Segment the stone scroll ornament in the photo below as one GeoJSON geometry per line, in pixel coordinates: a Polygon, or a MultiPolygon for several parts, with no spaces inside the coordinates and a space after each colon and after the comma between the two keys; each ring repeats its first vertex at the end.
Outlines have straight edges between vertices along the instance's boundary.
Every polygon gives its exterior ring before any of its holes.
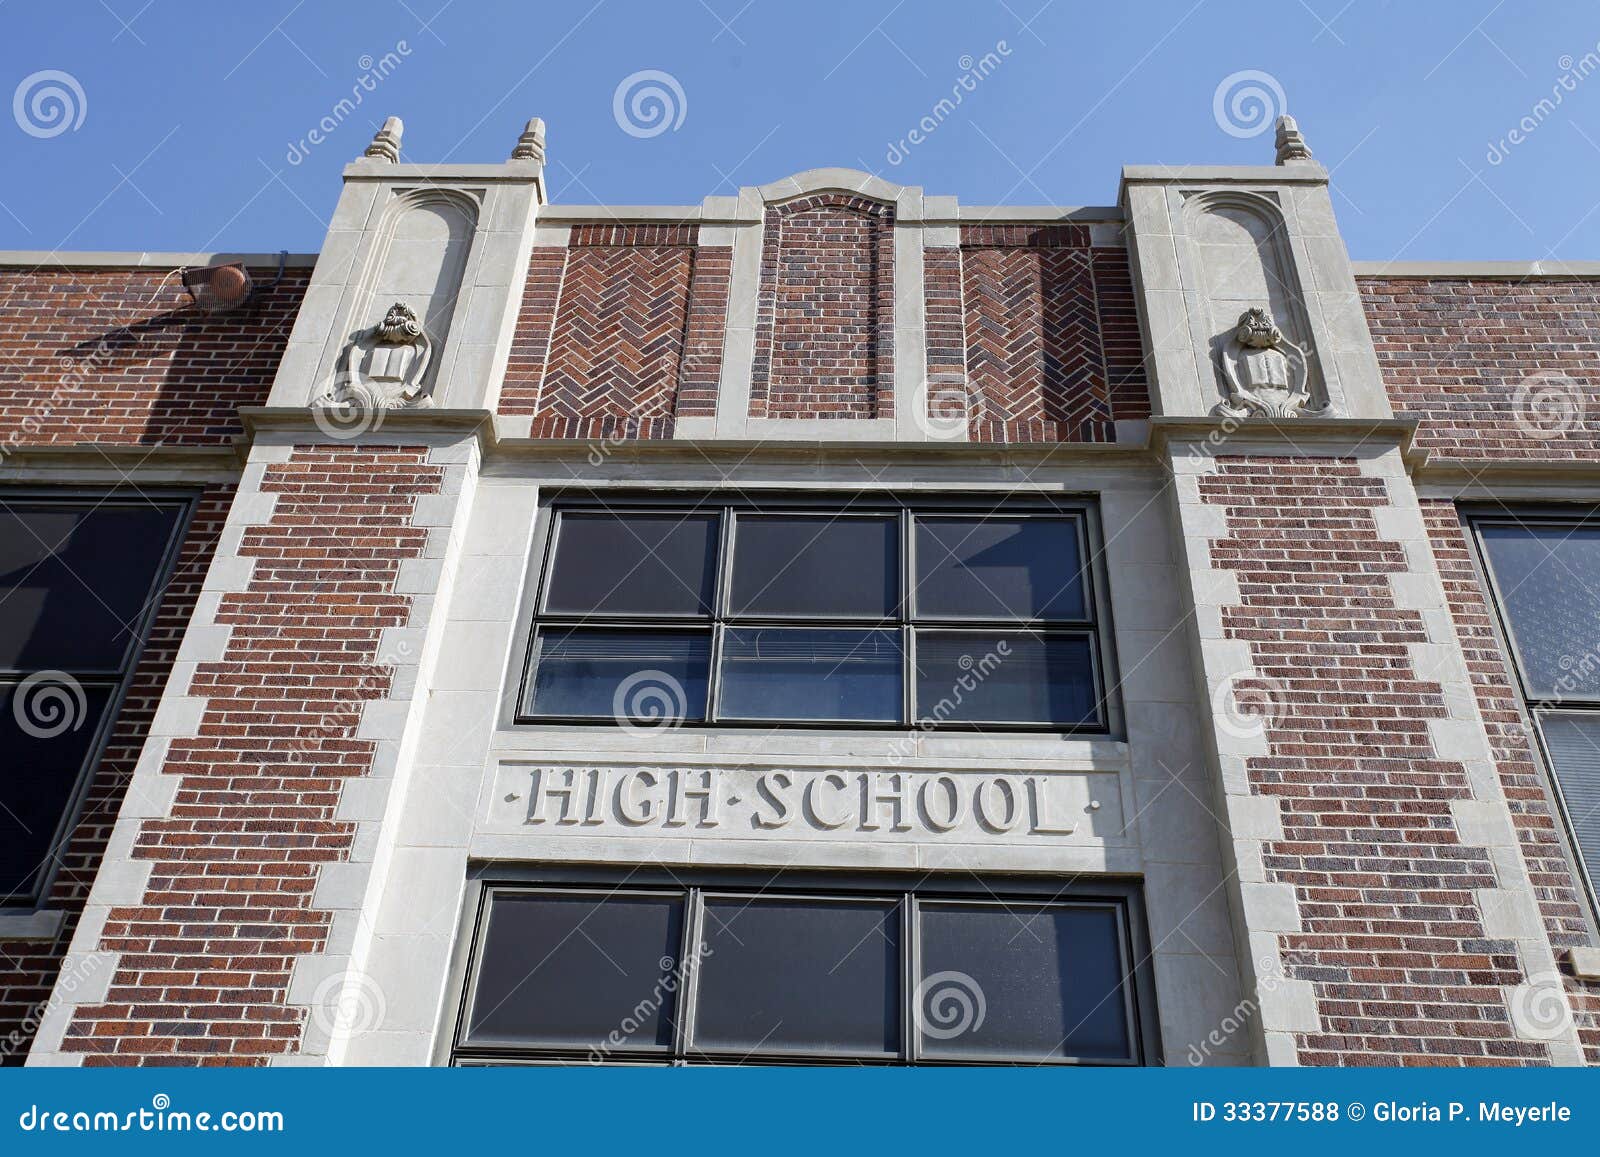
{"type": "Polygon", "coordinates": [[[1218,351],[1217,362],[1226,398],[1212,409],[1215,415],[1238,418],[1254,416],[1277,418],[1325,416],[1331,407],[1317,404],[1307,388],[1307,364],[1304,352],[1285,337],[1266,308],[1252,307],[1242,313],[1234,330],[1218,351]]]}
{"type": "Polygon", "coordinates": [[[431,407],[434,403],[425,381],[434,347],[416,314],[409,306],[398,302],[390,307],[382,322],[356,335],[345,351],[337,377],[322,401],[329,406],[352,406],[368,410],[384,410],[431,407]]]}

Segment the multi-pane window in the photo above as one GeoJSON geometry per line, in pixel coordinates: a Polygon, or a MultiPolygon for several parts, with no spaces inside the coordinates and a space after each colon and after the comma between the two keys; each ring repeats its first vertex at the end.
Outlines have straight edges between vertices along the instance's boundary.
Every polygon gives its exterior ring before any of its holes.
{"type": "Polygon", "coordinates": [[[953,892],[928,883],[898,887],[892,878],[850,889],[831,884],[815,887],[794,876],[767,881],[640,883],[636,875],[623,884],[546,885],[488,884],[482,890],[467,985],[454,1042],[457,1063],[969,1063],[1149,1064],[1155,1051],[1133,890],[1115,887],[1095,895],[1013,894],[967,883],[953,892]]]}
{"type": "Polygon", "coordinates": [[[0,894],[8,904],[32,904],[61,856],[61,846],[110,727],[111,719],[137,658],[160,590],[169,572],[174,543],[188,507],[184,500],[126,495],[54,497],[36,493],[0,493],[0,745],[7,773],[0,780],[0,894]]]}
{"type": "Polygon", "coordinates": [[[1542,512],[1485,514],[1474,523],[1525,702],[1551,771],[1553,791],[1592,894],[1600,874],[1600,522],[1542,512]]]}
{"type": "Polygon", "coordinates": [[[1084,504],[953,506],[712,500],[664,505],[614,500],[559,503],[551,510],[519,715],[522,721],[592,721],[905,727],[1107,729],[1105,665],[1092,566],[1093,510],[1084,504]]]}

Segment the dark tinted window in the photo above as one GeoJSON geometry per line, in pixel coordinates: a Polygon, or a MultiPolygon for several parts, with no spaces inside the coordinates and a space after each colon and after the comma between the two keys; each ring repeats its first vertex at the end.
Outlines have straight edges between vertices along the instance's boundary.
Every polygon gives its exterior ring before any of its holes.
{"type": "Polygon", "coordinates": [[[521,696],[519,718],[633,722],[644,716],[621,706],[637,682],[663,683],[682,692],[646,696],[651,719],[748,725],[794,722],[860,727],[1032,728],[1107,731],[1114,721],[1106,687],[1108,657],[1095,615],[1085,551],[1093,515],[1067,504],[1016,501],[1006,510],[957,513],[958,503],[926,509],[859,497],[833,505],[733,497],[650,511],[645,497],[631,500],[643,513],[618,513],[575,501],[555,508],[521,696]],[[690,628],[687,619],[705,633],[651,641],[646,631],[690,628]],[[997,669],[970,667],[998,645],[1008,649],[997,669]]]}
{"type": "Polygon", "coordinates": [[[99,737],[102,718],[113,688],[107,685],[84,686],[69,677],[54,676],[0,685],[0,799],[0,895],[26,896],[32,894],[54,860],[57,831],[99,737]]]}
{"type": "Polygon", "coordinates": [[[1535,698],[1600,697],[1600,663],[1593,658],[1600,643],[1600,526],[1531,523],[1527,525],[1488,524],[1479,528],[1504,613],[1511,630],[1529,695],[1535,698]]]}
{"type": "Polygon", "coordinates": [[[1125,1005],[1126,989],[1116,911],[1109,908],[999,904],[968,905],[927,903],[921,907],[922,965],[917,1024],[926,1056],[1001,1054],[1108,1061],[1132,1059],[1135,1053],[1125,1005]]]}
{"type": "Polygon", "coordinates": [[[902,657],[898,633],[884,630],[729,628],[724,635],[719,714],[721,718],[755,719],[899,721],[902,714],[902,657]]]}
{"type": "Polygon", "coordinates": [[[939,632],[923,630],[917,634],[917,717],[935,722],[1050,722],[1068,726],[1090,723],[1097,718],[1096,681],[1094,677],[1091,639],[1079,636],[1046,636],[1016,632],[939,632]]]}
{"type": "Polygon", "coordinates": [[[1574,843],[1593,874],[1600,868],[1600,712],[1578,713],[1541,713],[1540,721],[1553,772],[1560,786],[1562,799],[1574,843]]]}
{"type": "Polygon", "coordinates": [[[709,613],[713,589],[718,519],[715,514],[614,514],[568,512],[561,515],[546,596],[546,611],[559,614],[702,615],[709,613]]]}
{"type": "Polygon", "coordinates": [[[60,842],[110,729],[110,711],[131,673],[165,584],[172,546],[187,507],[183,500],[122,493],[63,497],[0,492],[0,903],[31,905],[60,857],[60,842]]]}
{"type": "Polygon", "coordinates": [[[802,1051],[893,1054],[898,1051],[899,955],[898,909],[894,903],[848,903],[822,900],[707,897],[704,910],[705,955],[699,966],[699,991],[693,1043],[697,1049],[757,1052],[802,1051]]]}
{"type": "Polygon", "coordinates": [[[0,669],[116,670],[120,668],[138,638],[181,510],[172,506],[130,505],[122,502],[85,506],[21,502],[0,504],[0,669]]]}
{"type": "Polygon", "coordinates": [[[1077,523],[1068,519],[987,517],[981,518],[924,517],[917,521],[915,542],[917,555],[916,606],[918,617],[1084,619],[1087,615],[1077,523]]]}
{"type": "Polygon", "coordinates": [[[509,892],[497,895],[489,906],[474,997],[467,1018],[466,1039],[476,1045],[540,1044],[554,1046],[598,1046],[609,1042],[614,1031],[628,1048],[664,1048],[670,1045],[677,986],[672,980],[681,943],[683,903],[679,898],[621,894],[589,895],[509,892]]]}
{"type": "Polygon", "coordinates": [[[472,973],[455,1039],[457,1063],[560,1063],[574,1059],[625,1064],[675,1062],[729,1064],[781,1060],[817,1062],[1140,1063],[1151,1059],[1154,1023],[1136,1012],[1149,997],[1148,948],[1136,938],[1136,889],[1108,882],[1096,897],[1072,898],[1073,885],[1059,879],[1007,895],[999,881],[883,877],[874,892],[857,891],[825,874],[789,874],[743,885],[695,879],[692,873],[634,867],[618,875],[614,885],[585,884],[584,890],[505,885],[484,889],[472,973]]]}
{"type": "Polygon", "coordinates": [[[776,516],[740,514],[736,523],[730,614],[739,615],[828,617],[837,616],[882,618],[893,615],[898,597],[898,520],[847,516],[776,516]]]}
{"type": "Polygon", "coordinates": [[[710,634],[653,630],[640,631],[547,627],[538,635],[527,713],[537,716],[607,718],[623,721],[671,723],[704,719],[710,652],[710,634]]]}

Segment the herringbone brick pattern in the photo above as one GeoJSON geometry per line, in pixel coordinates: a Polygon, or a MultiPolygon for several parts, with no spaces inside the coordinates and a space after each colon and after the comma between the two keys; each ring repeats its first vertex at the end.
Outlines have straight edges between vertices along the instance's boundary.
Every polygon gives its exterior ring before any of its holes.
{"type": "Polygon", "coordinates": [[[659,436],[670,431],[684,341],[693,250],[683,246],[596,246],[571,249],[550,344],[550,354],[534,422],[534,436],[582,437],[601,432],[605,419],[620,420],[624,429],[637,429],[636,437],[659,436]]]}
{"type": "Polygon", "coordinates": [[[962,252],[963,285],[966,301],[966,358],[971,387],[978,399],[971,421],[971,437],[981,441],[1110,441],[1114,436],[1091,253],[1082,247],[968,246],[962,252]]]}
{"type": "Polygon", "coordinates": [[[501,413],[533,415],[533,436],[561,438],[670,438],[677,415],[715,416],[731,271],[731,249],[695,246],[696,226],[677,225],[595,224],[574,227],[567,247],[538,248],[533,253],[499,406],[501,413]]]}

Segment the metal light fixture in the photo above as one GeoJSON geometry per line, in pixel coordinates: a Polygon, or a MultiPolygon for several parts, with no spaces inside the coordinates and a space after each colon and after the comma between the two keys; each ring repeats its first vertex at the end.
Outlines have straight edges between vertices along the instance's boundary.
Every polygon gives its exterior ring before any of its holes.
{"type": "Polygon", "coordinates": [[[252,279],[242,263],[232,263],[223,265],[185,268],[182,272],[182,283],[196,305],[207,314],[224,313],[241,307],[249,300],[253,286],[252,279]]]}

